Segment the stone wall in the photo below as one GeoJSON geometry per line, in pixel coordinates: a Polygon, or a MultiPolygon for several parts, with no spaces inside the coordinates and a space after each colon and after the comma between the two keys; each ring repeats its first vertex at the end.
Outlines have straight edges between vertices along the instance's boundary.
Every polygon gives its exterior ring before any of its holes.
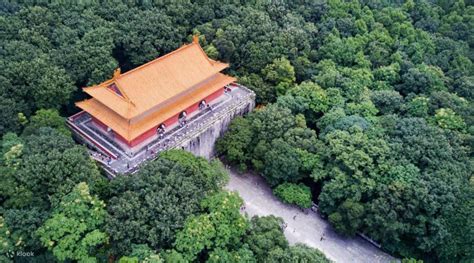
{"type": "Polygon", "coordinates": [[[211,159],[215,154],[215,150],[214,146],[217,139],[224,134],[233,118],[246,114],[254,109],[255,105],[255,95],[252,91],[249,95],[243,98],[235,105],[227,110],[225,114],[219,114],[216,120],[205,127],[197,133],[181,141],[179,146],[177,147],[188,151],[198,156],[201,156],[207,159],[211,159]]]}

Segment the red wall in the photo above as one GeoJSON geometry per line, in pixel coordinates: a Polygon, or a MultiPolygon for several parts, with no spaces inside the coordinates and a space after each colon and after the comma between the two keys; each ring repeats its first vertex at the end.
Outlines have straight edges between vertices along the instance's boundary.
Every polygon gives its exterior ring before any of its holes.
{"type": "Polygon", "coordinates": [[[130,146],[135,146],[142,142],[148,138],[152,136],[157,133],[156,132],[157,126],[156,126],[142,134],[133,140],[129,143],[127,144],[130,146]]]}
{"type": "Polygon", "coordinates": [[[176,115],[170,118],[165,121],[164,122],[165,126],[168,127],[177,122],[179,118],[179,114],[176,114],[176,115]]]}
{"type": "Polygon", "coordinates": [[[127,140],[117,133],[114,132],[114,137],[121,141],[122,142],[130,146],[131,146],[129,142],[127,140]]]}
{"type": "MultiPolygon", "coordinates": [[[[126,139],[122,138],[120,135],[116,134],[116,137],[120,139],[123,142],[127,144],[132,147],[137,145],[139,144],[148,138],[156,134],[156,130],[159,124],[158,124],[152,128],[130,142],[127,142],[126,139]]],[[[222,88],[203,99],[208,103],[221,96],[224,92],[224,88],[222,88]]],[[[164,124],[168,127],[169,127],[178,121],[179,115],[179,114],[176,115],[164,121],[164,124]]],[[[185,109],[185,110],[188,115],[193,112],[199,109],[199,105],[200,101],[185,109]]],[[[106,128],[108,126],[105,126],[105,130],[106,128]]]]}
{"type": "Polygon", "coordinates": [[[223,94],[224,94],[224,88],[222,88],[220,89],[206,97],[205,99],[207,103],[208,103],[213,100],[219,97],[223,94]]]}

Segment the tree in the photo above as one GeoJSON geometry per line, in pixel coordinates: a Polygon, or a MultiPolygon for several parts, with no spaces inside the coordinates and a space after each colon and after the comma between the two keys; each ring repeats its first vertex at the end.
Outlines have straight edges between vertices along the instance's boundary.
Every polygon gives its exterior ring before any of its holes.
{"type": "MultiPolygon", "coordinates": [[[[116,60],[112,55],[114,47],[114,32],[110,25],[106,26],[108,27],[102,26],[92,29],[87,32],[79,39],[70,45],[64,45],[57,55],[57,59],[64,67],[77,84],[82,85],[92,85],[101,83],[111,77],[113,70],[117,68],[118,64],[116,60]]],[[[95,17],[93,18],[86,18],[89,19],[98,19],[95,17]]]]}
{"type": "Polygon", "coordinates": [[[279,248],[282,249],[286,249],[288,246],[288,242],[284,237],[282,228],[283,220],[274,216],[270,215],[271,216],[259,217],[253,217],[250,222],[250,227],[248,232],[245,238],[245,243],[247,243],[252,251],[259,262],[267,259],[271,251],[279,248]]]}
{"type": "Polygon", "coordinates": [[[142,167],[139,172],[132,177],[123,177],[117,178],[111,184],[110,196],[107,209],[109,214],[106,224],[106,231],[110,236],[114,251],[119,255],[129,255],[132,244],[142,244],[147,245],[152,249],[163,249],[170,248],[176,237],[176,233],[184,227],[186,219],[200,211],[200,203],[205,197],[221,188],[227,179],[221,164],[215,161],[211,163],[204,159],[183,151],[172,150],[161,154],[159,159],[142,167]]]}
{"type": "Polygon", "coordinates": [[[96,262],[94,250],[108,242],[108,236],[102,229],[106,216],[105,203],[94,196],[90,194],[89,188],[86,183],[79,183],[70,193],[64,196],[58,206],[54,208],[51,217],[36,231],[43,245],[52,251],[55,256],[60,260],[76,260],[80,262],[96,262]]]}
{"type": "Polygon", "coordinates": [[[21,161],[15,174],[15,178],[20,184],[40,198],[46,207],[50,207],[50,202],[55,202],[61,199],[62,196],[70,192],[77,183],[86,182],[91,188],[94,193],[97,193],[106,180],[101,176],[98,169],[83,146],[76,145],[71,137],[67,137],[57,131],[50,128],[40,128],[36,134],[29,136],[25,139],[25,145],[21,157],[21,161]]]}
{"type": "Polygon", "coordinates": [[[421,64],[409,69],[406,73],[402,75],[402,79],[403,83],[398,86],[397,89],[402,94],[406,95],[411,93],[420,94],[418,93],[429,94],[435,91],[441,91],[446,89],[445,82],[445,77],[441,69],[434,66],[430,66],[425,64],[421,64]]]}
{"type": "Polygon", "coordinates": [[[295,182],[299,181],[304,175],[300,170],[301,163],[300,155],[296,148],[293,147],[287,143],[282,139],[276,139],[271,142],[269,149],[265,151],[263,163],[263,175],[269,184],[273,186],[286,181],[295,182]]]}
{"type": "Polygon", "coordinates": [[[364,131],[369,129],[372,125],[366,118],[359,116],[351,115],[346,117],[343,111],[338,110],[330,113],[336,115],[334,123],[330,123],[332,116],[327,116],[323,120],[328,123],[324,123],[325,127],[321,132],[320,135],[321,138],[325,139],[326,135],[331,133],[336,130],[349,131],[352,127],[356,126],[364,131]]]}
{"type": "Polygon", "coordinates": [[[59,109],[61,106],[66,104],[75,88],[71,79],[64,69],[53,64],[47,56],[40,56],[31,60],[18,62],[14,61],[10,61],[6,66],[4,75],[9,79],[15,79],[11,86],[5,91],[17,101],[23,100],[27,102],[30,110],[35,110],[41,108],[54,108],[59,109]]]}
{"type": "Polygon", "coordinates": [[[66,136],[71,136],[71,133],[67,127],[64,118],[60,116],[58,111],[54,109],[40,109],[31,117],[28,124],[23,131],[23,135],[28,135],[32,134],[37,130],[42,127],[48,127],[53,128],[57,130],[66,136]]]}
{"type": "Polygon", "coordinates": [[[272,192],[284,202],[290,204],[294,204],[302,208],[310,208],[312,205],[312,199],[311,192],[310,188],[302,184],[283,183],[277,186],[272,192]]]}
{"type": "Polygon", "coordinates": [[[11,147],[17,146],[23,144],[23,140],[16,134],[11,132],[4,134],[1,141],[0,142],[0,160],[6,161],[5,160],[5,154],[11,150],[13,148],[11,147]]]}
{"type": "Polygon", "coordinates": [[[219,139],[216,144],[216,150],[219,155],[225,155],[226,160],[232,163],[237,165],[241,171],[245,171],[247,168],[247,164],[250,159],[249,154],[249,150],[250,144],[252,140],[252,136],[253,132],[250,127],[250,122],[248,119],[241,117],[236,117],[231,123],[227,131],[224,136],[219,139]]]}
{"type": "Polygon", "coordinates": [[[185,33],[184,27],[178,24],[174,21],[173,17],[166,14],[161,10],[156,8],[152,8],[141,11],[134,7],[119,13],[116,18],[120,32],[117,45],[120,49],[121,53],[120,55],[126,58],[129,63],[125,69],[137,66],[154,59],[159,55],[169,52],[178,47],[185,33]]]}
{"type": "Polygon", "coordinates": [[[370,119],[378,113],[378,110],[372,102],[372,101],[368,99],[360,102],[361,103],[357,103],[351,102],[352,103],[347,103],[346,108],[346,112],[351,115],[355,115],[370,119]]]}
{"type": "Polygon", "coordinates": [[[331,90],[326,91],[317,84],[312,82],[304,82],[290,90],[286,96],[282,96],[278,98],[278,104],[292,110],[294,114],[303,113],[306,119],[312,122],[316,121],[323,113],[327,112],[329,108],[338,104],[341,104],[341,98],[338,98],[341,94],[333,94],[331,90]]]}
{"type": "Polygon", "coordinates": [[[441,260],[441,262],[458,261],[468,261],[474,259],[474,254],[471,248],[474,244],[473,231],[473,220],[469,220],[474,216],[474,204],[473,200],[474,190],[473,178],[471,176],[469,183],[461,189],[462,194],[456,203],[456,207],[453,213],[449,214],[446,220],[449,236],[449,241],[442,244],[436,252],[441,260]]]}
{"type": "Polygon", "coordinates": [[[247,219],[240,214],[239,211],[242,204],[242,199],[235,193],[221,192],[206,198],[202,201],[201,206],[204,209],[205,213],[192,217],[186,221],[184,228],[177,235],[175,245],[176,249],[181,252],[187,260],[194,261],[199,253],[205,250],[209,251],[213,251],[209,257],[216,261],[219,255],[226,254],[226,257],[233,258],[232,253],[242,253],[249,254],[248,250],[233,252],[223,252],[227,249],[231,249],[238,246],[248,227],[247,219]]]}
{"type": "Polygon", "coordinates": [[[389,150],[389,146],[387,142],[369,130],[364,132],[359,126],[351,126],[347,131],[339,130],[335,130],[324,137],[327,144],[326,152],[322,155],[326,158],[324,169],[318,174],[312,175],[315,180],[320,180],[329,176],[330,180],[325,183],[322,191],[319,197],[319,204],[322,212],[329,215],[329,219],[334,225],[336,229],[342,233],[352,235],[356,232],[361,225],[364,207],[361,202],[366,196],[370,196],[375,189],[377,178],[383,173],[386,168],[389,150]]]}
{"type": "Polygon", "coordinates": [[[216,262],[227,263],[227,262],[232,263],[245,262],[252,263],[257,262],[252,251],[248,248],[248,245],[244,244],[242,247],[235,251],[230,251],[223,249],[218,248],[214,250],[210,253],[209,258],[206,262],[218,263],[216,262]]]}
{"type": "Polygon", "coordinates": [[[21,128],[21,124],[18,117],[18,114],[26,109],[26,107],[20,103],[15,102],[15,100],[3,97],[0,94],[0,136],[2,136],[8,132],[19,132],[21,128]]]}
{"type": "Polygon", "coordinates": [[[398,119],[395,126],[390,131],[390,143],[392,150],[392,155],[400,165],[393,166],[385,177],[384,184],[379,184],[378,197],[372,200],[367,212],[368,234],[374,238],[380,239],[386,248],[392,251],[396,251],[402,255],[422,258],[431,253],[446,240],[450,234],[446,217],[453,214],[455,210],[453,201],[457,198],[462,198],[461,186],[468,185],[470,164],[467,160],[466,152],[456,135],[436,127],[430,126],[422,119],[408,118],[406,119],[398,119]]]}
{"type": "Polygon", "coordinates": [[[318,250],[314,248],[309,247],[303,244],[295,244],[297,245],[291,246],[284,250],[280,248],[275,249],[271,251],[267,260],[270,262],[305,262],[326,263],[331,262],[325,257],[323,253],[318,250]]]}
{"type": "Polygon", "coordinates": [[[268,65],[262,70],[262,74],[264,75],[266,80],[276,86],[276,91],[277,95],[282,95],[286,93],[290,88],[292,88],[296,79],[294,69],[290,62],[287,58],[281,57],[281,58],[273,60],[273,63],[268,65]]]}
{"type": "Polygon", "coordinates": [[[404,101],[403,97],[396,91],[390,90],[381,90],[379,91],[373,91],[371,95],[371,99],[374,104],[378,110],[381,115],[399,113],[404,101]]]}
{"type": "Polygon", "coordinates": [[[437,125],[441,127],[441,128],[453,130],[458,130],[463,131],[466,127],[466,125],[463,119],[459,116],[451,109],[448,109],[442,108],[437,110],[436,111],[436,115],[435,113],[434,119],[437,125]]]}
{"type": "Polygon", "coordinates": [[[20,208],[6,209],[2,216],[2,221],[4,230],[1,234],[2,241],[6,243],[2,247],[3,252],[8,252],[8,250],[14,251],[19,249],[34,250],[40,250],[43,246],[36,234],[36,231],[48,217],[49,213],[39,207],[28,207],[26,208],[20,208]]]}
{"type": "MultiPolygon", "coordinates": [[[[132,245],[132,251],[130,255],[126,256],[120,258],[119,263],[137,263],[141,262],[154,263],[161,263],[165,262],[161,256],[151,249],[146,245],[140,244],[141,245],[133,244],[132,245]]],[[[165,261],[168,262],[170,261],[165,261]]]]}
{"type": "Polygon", "coordinates": [[[277,96],[275,87],[269,83],[265,82],[261,76],[253,73],[251,74],[242,76],[242,78],[240,78],[240,82],[244,85],[252,90],[256,93],[256,104],[267,104],[275,101],[277,96]]]}
{"type": "Polygon", "coordinates": [[[358,202],[348,199],[342,203],[338,208],[336,212],[329,214],[328,218],[332,225],[333,224],[337,231],[349,235],[355,235],[357,230],[362,226],[363,217],[364,213],[364,206],[358,202]]]}
{"type": "MultiPolygon", "coordinates": [[[[39,109],[57,109],[60,117],[69,115],[73,102],[83,98],[79,88],[104,81],[119,64],[124,72],[169,52],[190,41],[194,33],[210,56],[230,63],[228,72],[257,93],[257,103],[265,106],[243,119],[239,117],[217,145],[218,150],[231,164],[263,174],[274,184],[300,181],[311,176],[322,189],[319,202],[322,211],[331,218],[334,227],[346,233],[361,231],[382,244],[384,249],[406,258],[418,258],[431,262],[472,261],[472,240],[468,238],[471,206],[469,191],[474,122],[472,52],[473,42],[472,6],[464,1],[374,1],[334,1],[282,1],[254,4],[183,1],[163,4],[159,1],[84,3],[74,5],[22,3],[0,3],[0,30],[2,37],[0,60],[0,137],[10,132],[23,133],[22,137],[6,136],[2,141],[0,202],[10,245],[20,241],[20,249],[33,250],[42,257],[34,260],[52,261],[33,234],[49,215],[53,207],[80,182],[87,182],[93,194],[97,194],[113,207],[108,225],[112,235],[111,246],[119,258],[124,253],[131,256],[132,244],[146,245],[154,252],[149,260],[183,262],[185,256],[171,247],[187,218],[210,213],[200,206],[201,200],[219,189],[225,179],[217,163],[209,165],[184,154],[165,154],[166,158],[136,181],[120,179],[109,188],[82,147],[75,146],[71,139],[45,126],[64,127],[55,113],[33,115],[39,109]]],[[[221,261],[253,261],[255,244],[202,250],[197,256],[198,260],[221,261]]],[[[305,249],[267,248],[263,260],[290,261],[317,260],[305,249]]]]}
{"type": "Polygon", "coordinates": [[[426,117],[428,116],[429,106],[429,98],[422,96],[416,96],[411,98],[405,106],[407,112],[409,116],[416,117],[426,117]]]}

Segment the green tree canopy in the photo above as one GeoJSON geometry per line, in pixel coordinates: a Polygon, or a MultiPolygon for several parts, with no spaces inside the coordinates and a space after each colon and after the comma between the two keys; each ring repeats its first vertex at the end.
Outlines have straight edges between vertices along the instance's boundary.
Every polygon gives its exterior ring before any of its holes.
{"type": "Polygon", "coordinates": [[[196,260],[197,256],[204,251],[211,251],[209,257],[213,261],[223,262],[220,256],[229,257],[231,260],[242,253],[253,255],[247,248],[239,248],[239,244],[242,244],[242,239],[248,228],[248,223],[245,217],[241,216],[239,212],[243,200],[235,193],[221,192],[204,199],[201,204],[202,209],[204,209],[204,213],[197,216],[191,217],[187,220],[182,231],[177,234],[175,246],[178,251],[182,252],[186,259],[190,261],[196,260]],[[228,251],[235,249],[237,251],[228,251]]]}
{"type": "Polygon", "coordinates": [[[23,135],[28,135],[32,134],[42,127],[48,127],[53,128],[57,130],[61,133],[67,136],[71,136],[71,133],[67,127],[64,118],[60,116],[58,111],[54,109],[41,109],[36,111],[35,115],[32,116],[29,121],[23,132],[23,135]]]}
{"type": "Polygon", "coordinates": [[[79,262],[96,262],[95,254],[93,251],[108,242],[108,236],[102,229],[105,222],[106,214],[105,203],[94,196],[90,194],[89,188],[86,183],[79,183],[71,192],[63,197],[57,207],[53,208],[52,214],[37,231],[39,237],[44,246],[51,250],[56,257],[60,260],[76,260],[79,262]]]}
{"type": "Polygon", "coordinates": [[[160,158],[142,167],[139,172],[132,177],[125,176],[118,178],[111,183],[111,190],[107,208],[109,215],[107,219],[106,228],[116,252],[121,255],[128,255],[132,244],[144,244],[153,249],[164,248],[170,248],[175,239],[176,233],[184,226],[186,218],[200,211],[200,203],[205,196],[218,190],[226,180],[226,176],[220,163],[216,161],[209,163],[204,158],[194,157],[191,153],[175,150],[161,154],[160,158]]]}

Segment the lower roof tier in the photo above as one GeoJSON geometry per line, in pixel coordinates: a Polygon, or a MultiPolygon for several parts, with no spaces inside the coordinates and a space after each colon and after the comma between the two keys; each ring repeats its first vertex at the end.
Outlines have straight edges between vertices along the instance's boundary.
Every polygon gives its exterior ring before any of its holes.
{"type": "Polygon", "coordinates": [[[129,120],[124,118],[94,98],[76,103],[76,105],[109,127],[115,132],[127,140],[131,141],[140,136],[140,135],[153,128],[186,109],[190,106],[201,101],[203,99],[217,91],[221,88],[237,80],[235,78],[219,73],[216,74],[216,75],[195,88],[190,92],[169,102],[168,105],[164,106],[142,116],[139,120],[133,119],[129,120]]]}

